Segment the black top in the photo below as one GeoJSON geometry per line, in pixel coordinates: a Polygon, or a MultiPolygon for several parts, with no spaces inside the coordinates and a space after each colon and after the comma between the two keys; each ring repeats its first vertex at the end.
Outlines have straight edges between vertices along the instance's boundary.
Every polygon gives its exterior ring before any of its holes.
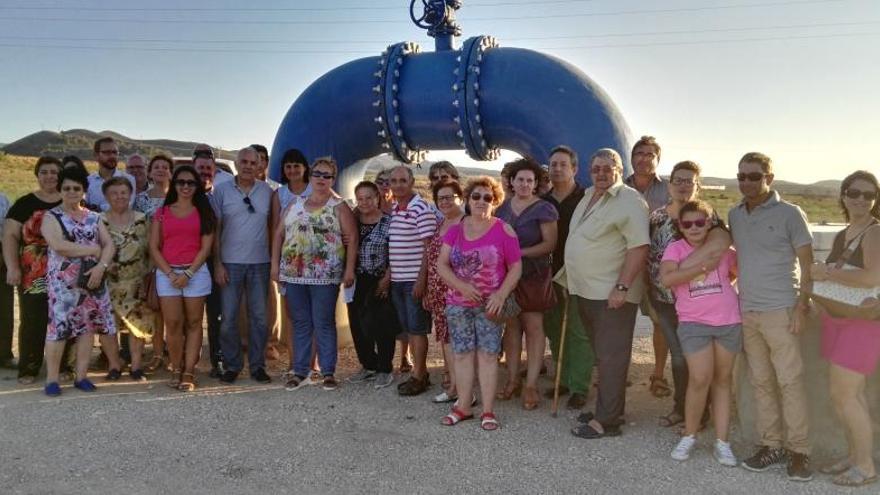
{"type": "MultiPolygon", "coordinates": [[[[846,248],[846,242],[845,235],[848,228],[839,232],[835,237],[831,251],[826,260],[826,264],[834,264],[839,260],[846,248]]],[[[860,240],[853,253],[849,258],[846,263],[859,268],[864,268],[864,262],[862,246],[860,240]]],[[[879,222],[875,219],[871,224],[873,226],[879,222]]]]}
{"type": "Polygon", "coordinates": [[[585,188],[576,183],[574,190],[560,203],[553,196],[552,189],[541,198],[551,203],[555,207],[559,214],[559,218],[557,222],[557,241],[556,246],[552,254],[552,267],[554,275],[564,266],[564,259],[565,247],[569,231],[570,221],[577,206],[585,194],[585,188]]]}

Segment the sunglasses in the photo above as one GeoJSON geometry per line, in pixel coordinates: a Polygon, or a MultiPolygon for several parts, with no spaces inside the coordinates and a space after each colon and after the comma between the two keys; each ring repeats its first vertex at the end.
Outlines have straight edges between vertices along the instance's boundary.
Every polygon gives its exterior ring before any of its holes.
{"type": "Polygon", "coordinates": [[[243,199],[243,201],[247,206],[248,212],[251,213],[255,213],[255,209],[252,203],[250,198],[246,195],[243,199]]]}
{"type": "Polygon", "coordinates": [[[470,199],[473,201],[479,201],[481,200],[487,203],[491,203],[493,201],[494,197],[493,195],[489,194],[482,194],[475,192],[470,195],[470,199]]]}
{"type": "Polygon", "coordinates": [[[331,180],[335,177],[332,173],[326,173],[318,171],[318,172],[312,171],[314,172],[311,172],[310,176],[315,178],[331,180]]]}
{"type": "Polygon", "coordinates": [[[691,221],[679,221],[679,225],[682,229],[687,230],[694,226],[701,228],[705,227],[708,221],[704,218],[700,219],[691,221]]]}
{"type": "Polygon", "coordinates": [[[753,182],[759,181],[763,179],[767,174],[760,172],[752,172],[750,173],[738,173],[736,177],[738,181],[742,182],[747,180],[753,182]]]}
{"type": "Polygon", "coordinates": [[[440,181],[440,180],[447,181],[452,179],[451,175],[446,174],[442,174],[444,175],[433,175],[429,177],[429,180],[433,182],[440,181]]]}
{"type": "Polygon", "coordinates": [[[877,196],[877,191],[863,191],[856,189],[849,188],[844,192],[845,196],[850,199],[857,199],[860,197],[866,201],[870,201],[874,200],[877,196]]]}
{"type": "Polygon", "coordinates": [[[697,182],[693,179],[689,179],[679,178],[677,177],[672,179],[672,184],[677,186],[682,185],[693,185],[697,182]]]}
{"type": "Polygon", "coordinates": [[[387,179],[376,179],[375,183],[380,186],[386,186],[390,184],[390,181],[387,179]]]}
{"type": "Polygon", "coordinates": [[[179,179],[174,181],[174,185],[181,187],[196,187],[199,183],[195,180],[187,180],[179,179]]]}
{"type": "Polygon", "coordinates": [[[79,186],[65,186],[61,188],[61,191],[66,192],[82,192],[83,188],[79,186]]]}

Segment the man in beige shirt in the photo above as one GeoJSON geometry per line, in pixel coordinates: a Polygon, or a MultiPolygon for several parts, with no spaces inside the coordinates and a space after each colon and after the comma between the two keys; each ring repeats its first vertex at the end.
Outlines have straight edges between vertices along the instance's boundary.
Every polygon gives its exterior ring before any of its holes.
{"type": "Polygon", "coordinates": [[[594,153],[589,163],[593,186],[588,188],[572,215],[563,269],[556,277],[557,281],[565,285],[578,306],[579,313],[598,357],[600,379],[595,413],[583,413],[578,419],[581,424],[571,432],[576,436],[589,439],[620,435],[625,403],[626,381],[630,360],[636,313],[645,286],[641,272],[645,264],[649,244],[648,207],[640,193],[622,183],[623,164],[619,154],[611,149],[603,148],[594,153]]]}

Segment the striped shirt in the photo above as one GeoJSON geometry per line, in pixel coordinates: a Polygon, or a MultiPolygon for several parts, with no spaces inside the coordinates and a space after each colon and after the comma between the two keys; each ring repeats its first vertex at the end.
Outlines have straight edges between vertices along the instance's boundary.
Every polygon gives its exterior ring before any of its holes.
{"type": "Polygon", "coordinates": [[[391,223],[389,231],[389,253],[391,273],[391,281],[396,282],[407,282],[416,281],[418,277],[425,251],[424,241],[432,236],[436,230],[438,222],[436,216],[428,203],[416,193],[402,210],[397,202],[393,203],[391,223]]]}

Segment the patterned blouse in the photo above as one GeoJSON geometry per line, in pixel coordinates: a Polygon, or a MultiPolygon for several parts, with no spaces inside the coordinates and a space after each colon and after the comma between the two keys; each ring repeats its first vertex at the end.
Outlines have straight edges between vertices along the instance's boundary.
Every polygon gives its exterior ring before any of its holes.
{"type": "Polygon", "coordinates": [[[371,275],[376,277],[380,277],[384,275],[388,267],[388,241],[391,215],[383,214],[379,221],[374,224],[365,224],[358,221],[359,235],[360,242],[359,247],[357,273],[371,275]]]}
{"type": "Polygon", "coordinates": [[[134,210],[144,214],[148,220],[151,220],[154,214],[163,204],[165,200],[165,197],[154,198],[149,196],[149,190],[137,194],[133,207],[134,210]]]}
{"type": "Polygon", "coordinates": [[[311,212],[305,209],[306,199],[293,198],[283,220],[285,233],[281,251],[280,270],[280,280],[285,283],[309,285],[328,285],[341,283],[345,265],[345,248],[342,238],[341,224],[334,208],[344,200],[338,198],[330,197],[323,207],[311,212]]]}
{"type": "MultiPolygon", "coordinates": [[[[672,242],[680,239],[675,224],[675,220],[669,214],[665,206],[655,210],[650,214],[649,221],[650,237],[651,241],[649,250],[647,276],[649,277],[648,285],[651,296],[658,301],[669,304],[675,304],[675,298],[671,290],[660,283],[660,265],[667,246],[672,242]]],[[[724,225],[715,212],[712,219],[712,226],[724,225]]]]}

